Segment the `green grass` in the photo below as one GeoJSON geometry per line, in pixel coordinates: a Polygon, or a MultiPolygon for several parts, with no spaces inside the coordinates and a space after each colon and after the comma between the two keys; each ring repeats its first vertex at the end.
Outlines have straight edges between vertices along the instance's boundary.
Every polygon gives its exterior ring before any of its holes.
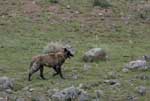
{"type": "Polygon", "coordinates": [[[106,0],[94,0],[93,5],[94,6],[98,6],[103,8],[107,8],[113,6],[106,0]]]}
{"type": "MultiPolygon", "coordinates": [[[[148,101],[149,97],[148,94],[143,97],[138,95],[135,91],[135,87],[142,85],[149,87],[150,81],[146,80],[135,79],[132,87],[127,81],[134,78],[135,75],[143,73],[147,75],[150,73],[149,71],[139,71],[124,73],[122,71],[124,64],[131,60],[133,60],[144,55],[145,54],[149,54],[150,48],[150,39],[149,41],[150,34],[149,23],[141,23],[140,20],[129,20],[130,25],[126,25],[118,13],[123,12],[126,16],[128,12],[127,6],[130,6],[129,2],[121,3],[126,1],[119,0],[121,1],[116,0],[112,1],[113,16],[109,17],[105,17],[105,20],[99,20],[102,19],[98,16],[94,17],[89,14],[92,10],[91,2],[87,0],[85,4],[83,0],[81,1],[82,3],[76,2],[72,0],[69,2],[66,1],[59,4],[60,9],[64,15],[58,14],[59,15],[54,15],[47,11],[40,12],[40,16],[38,16],[39,21],[34,21],[34,17],[24,13],[18,8],[23,5],[19,3],[16,4],[14,9],[11,10],[18,13],[15,17],[9,17],[7,14],[4,18],[0,19],[0,46],[4,46],[0,50],[0,68],[4,68],[4,71],[0,71],[0,76],[8,76],[16,79],[15,84],[16,82],[15,90],[14,94],[19,94],[23,88],[29,85],[34,88],[38,91],[45,93],[48,89],[57,88],[62,89],[73,85],[77,86],[81,83],[86,84],[90,84],[98,82],[102,82],[99,86],[93,87],[87,91],[92,95],[95,96],[94,90],[101,89],[105,92],[103,98],[105,101],[112,100],[117,101],[121,101],[126,100],[128,95],[138,96],[140,101],[148,101]],[[32,82],[28,82],[27,79],[29,65],[32,56],[42,53],[43,48],[48,42],[57,40],[70,41],[77,51],[74,58],[67,60],[63,67],[63,74],[68,77],[74,72],[72,69],[75,68],[78,75],[79,73],[79,77],[76,81],[69,77],[69,78],[65,80],[61,80],[59,76],[53,77],[52,78],[53,70],[45,67],[45,76],[49,79],[44,81],[40,79],[38,73],[32,76],[32,82]],[[83,53],[93,47],[100,47],[105,49],[108,53],[110,60],[106,62],[103,61],[99,62],[91,63],[91,67],[88,71],[84,71],[83,67],[85,63],[82,60],[83,53]],[[121,85],[118,89],[116,88],[112,89],[110,85],[103,84],[103,82],[106,78],[107,72],[113,71],[121,75],[117,79],[120,81],[121,85]],[[78,14],[78,17],[74,17],[69,20],[62,20],[63,16],[65,15],[69,16],[68,12],[70,12],[73,10],[78,10],[83,13],[78,14]],[[67,9],[64,7],[68,4],[71,5],[71,9],[67,9]],[[112,24],[114,24],[115,32],[112,28],[112,24]],[[51,20],[55,20],[53,24],[51,24],[51,20]],[[88,21],[87,18],[92,18],[88,21]],[[133,43],[130,43],[131,39],[133,43]]],[[[46,1],[37,0],[38,4],[45,9],[49,6],[46,1]]],[[[12,7],[11,3],[18,2],[15,0],[9,2],[9,4],[3,6],[10,8],[12,7]]],[[[1,4],[4,1],[0,1],[1,4]]],[[[0,11],[4,11],[1,8],[0,11]]]]}

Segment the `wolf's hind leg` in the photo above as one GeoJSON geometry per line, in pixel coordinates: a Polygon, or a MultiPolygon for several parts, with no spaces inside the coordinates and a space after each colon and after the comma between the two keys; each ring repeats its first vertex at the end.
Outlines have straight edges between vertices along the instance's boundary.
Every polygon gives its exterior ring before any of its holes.
{"type": "Polygon", "coordinates": [[[58,72],[61,78],[64,79],[65,79],[62,73],[61,67],[57,68],[58,70],[58,72]]]}
{"type": "Polygon", "coordinates": [[[58,70],[57,69],[55,65],[53,68],[56,73],[53,74],[53,76],[55,76],[59,74],[58,70]]]}
{"type": "Polygon", "coordinates": [[[44,68],[44,66],[42,64],[40,67],[40,76],[43,80],[47,80],[46,79],[43,74],[44,68]]]}
{"type": "Polygon", "coordinates": [[[31,81],[31,76],[40,69],[40,65],[36,64],[38,63],[33,63],[33,64],[30,69],[29,72],[28,77],[28,81],[31,81]]]}

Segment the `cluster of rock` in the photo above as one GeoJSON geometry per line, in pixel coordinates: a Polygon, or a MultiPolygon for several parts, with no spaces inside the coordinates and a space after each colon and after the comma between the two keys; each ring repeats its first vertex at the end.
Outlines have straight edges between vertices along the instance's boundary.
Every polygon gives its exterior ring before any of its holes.
{"type": "Polygon", "coordinates": [[[77,87],[72,86],[72,87],[67,88],[61,91],[59,91],[53,94],[52,97],[52,101],[89,101],[90,99],[90,97],[84,90],[76,88],[77,87]]]}
{"type": "MultiPolygon", "coordinates": [[[[28,95],[29,99],[25,99],[28,97],[12,97],[16,100],[14,101],[18,101],[33,100],[33,99],[36,101],[47,101],[48,99],[54,101],[89,101],[93,99],[85,90],[89,89],[92,87],[96,87],[100,85],[102,83],[114,88],[115,87],[119,87],[121,86],[121,82],[117,79],[120,75],[115,72],[111,71],[112,72],[108,72],[108,73],[105,80],[101,82],[99,80],[98,82],[84,85],[85,84],[80,84],[79,87],[74,87],[74,86],[63,89],[64,90],[52,89],[48,90],[48,94],[47,96],[39,94],[39,95],[32,96],[31,92],[32,92],[35,90],[29,87],[24,88],[23,90],[28,93],[28,94],[25,95],[28,95]]],[[[96,61],[107,60],[108,55],[107,54],[105,50],[101,48],[92,48],[84,54],[82,59],[86,62],[92,62],[96,61]]],[[[130,70],[147,70],[150,68],[149,65],[150,57],[146,56],[144,56],[144,59],[132,61],[126,64],[123,69],[123,72],[127,72],[130,70]]],[[[7,95],[7,94],[11,93],[14,87],[14,80],[10,78],[6,77],[0,77],[0,92],[4,92],[2,93],[0,93],[0,95],[7,95]]],[[[60,49],[64,48],[68,48],[74,55],[75,50],[69,45],[64,45],[59,43],[51,42],[53,43],[49,43],[44,49],[44,53],[56,52],[60,51],[60,49]]],[[[147,92],[147,88],[143,86],[140,86],[135,88],[136,92],[142,96],[144,96],[147,92]]],[[[95,98],[97,99],[94,101],[99,101],[100,98],[101,100],[101,95],[103,95],[103,91],[101,90],[97,90],[95,91],[96,95],[95,98]]],[[[143,75],[139,75],[135,77],[138,78],[142,79],[140,80],[150,79],[150,77],[143,75]]],[[[91,68],[91,67],[90,63],[86,63],[85,65],[84,63],[84,70],[86,71],[91,68]]],[[[73,75],[73,78],[77,80],[78,76],[75,72],[76,75],[73,75]]],[[[134,99],[134,97],[129,96],[128,98],[130,99],[134,99]]],[[[7,96],[5,96],[7,97],[2,99],[8,99],[7,96]]]]}
{"type": "Polygon", "coordinates": [[[14,80],[5,76],[1,77],[0,78],[0,91],[8,91],[13,90],[14,86],[13,80],[14,82],[14,80]]]}
{"type": "Polygon", "coordinates": [[[7,95],[12,93],[12,92],[14,88],[14,80],[8,77],[4,76],[2,77],[0,77],[0,101],[8,101],[8,96],[7,95]]]}
{"type": "Polygon", "coordinates": [[[149,61],[147,56],[144,56],[144,59],[139,60],[131,61],[124,66],[123,71],[124,72],[128,72],[130,70],[148,70],[150,68],[149,61]]]}
{"type": "MultiPolygon", "coordinates": [[[[104,92],[101,90],[95,90],[94,94],[95,96],[92,95],[92,97],[88,92],[87,94],[86,90],[91,89],[91,88],[100,86],[101,83],[105,84],[111,88],[115,88],[120,89],[118,88],[122,85],[121,84],[120,80],[116,79],[107,79],[103,81],[91,82],[93,83],[87,84],[81,84],[77,87],[73,86],[66,88],[62,90],[56,89],[49,89],[47,92],[47,94],[43,94],[39,92],[35,91],[37,90],[33,88],[28,86],[24,88],[20,91],[18,92],[21,92],[21,95],[17,95],[10,94],[5,90],[10,89],[12,89],[13,91],[14,85],[14,84],[10,78],[6,77],[1,77],[0,80],[0,85],[2,93],[1,91],[0,94],[0,101],[2,98],[2,101],[5,100],[3,101],[10,99],[8,100],[21,101],[32,101],[30,100],[39,101],[49,101],[47,100],[54,101],[98,101],[103,99],[104,92]]],[[[143,86],[137,86],[139,87],[135,87],[135,92],[141,96],[142,96],[146,95],[148,92],[147,87],[143,86]]],[[[139,97],[132,96],[128,96],[128,99],[136,99],[139,97]]]]}

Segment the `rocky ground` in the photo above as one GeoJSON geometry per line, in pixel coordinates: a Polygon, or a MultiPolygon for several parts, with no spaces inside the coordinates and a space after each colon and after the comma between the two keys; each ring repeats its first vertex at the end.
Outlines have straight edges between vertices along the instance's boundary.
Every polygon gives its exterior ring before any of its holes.
{"type": "MultiPolygon", "coordinates": [[[[150,39],[149,41],[150,33],[150,0],[107,0],[102,3],[96,4],[90,0],[59,0],[59,2],[55,2],[52,0],[0,0],[0,74],[0,101],[64,101],[69,100],[78,101],[100,101],[98,100],[107,101],[149,101],[150,97],[150,73],[149,69],[150,39]],[[31,83],[27,79],[29,66],[32,56],[45,53],[49,47],[46,45],[50,42],[58,42],[71,45],[75,56],[72,58],[67,60],[63,66],[63,73],[66,78],[64,81],[58,76],[54,77],[51,75],[55,72],[51,69],[45,67],[44,74],[47,80],[43,80],[39,77],[39,73],[36,73],[33,77],[31,83]]],[[[54,47],[49,49],[54,50],[54,47]]]]}

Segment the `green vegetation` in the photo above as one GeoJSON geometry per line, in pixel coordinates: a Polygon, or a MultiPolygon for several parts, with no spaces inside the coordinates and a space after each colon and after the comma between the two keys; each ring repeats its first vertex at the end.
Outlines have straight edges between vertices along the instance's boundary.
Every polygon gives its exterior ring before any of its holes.
{"type": "Polygon", "coordinates": [[[93,5],[94,6],[98,6],[103,8],[107,8],[113,6],[106,0],[94,0],[93,5]]]}
{"type": "Polygon", "coordinates": [[[21,95],[22,89],[27,86],[31,86],[33,88],[37,91],[43,92],[45,94],[48,89],[57,88],[62,89],[69,86],[73,85],[77,86],[81,83],[86,84],[90,84],[96,82],[103,82],[107,77],[108,72],[112,71],[121,76],[116,78],[121,82],[121,86],[117,88],[111,88],[111,86],[103,83],[88,90],[87,92],[94,96],[96,95],[94,91],[100,89],[104,91],[104,95],[103,97],[104,101],[114,100],[115,101],[121,101],[126,100],[129,95],[138,97],[140,101],[148,101],[150,98],[149,93],[144,96],[139,96],[135,91],[135,87],[142,85],[149,88],[150,80],[146,80],[136,79],[135,76],[139,74],[145,74],[149,77],[150,71],[136,71],[127,73],[123,73],[122,69],[125,63],[138,58],[146,54],[150,54],[150,31],[149,24],[148,20],[142,19],[135,19],[134,13],[132,13],[135,6],[138,5],[143,6],[146,2],[142,4],[137,1],[137,3],[132,3],[128,1],[124,0],[113,0],[109,3],[113,5],[112,8],[107,9],[108,5],[106,4],[98,4],[104,9],[93,8],[91,0],[63,0],[64,2],[61,1],[60,5],[52,5],[46,0],[35,0],[35,4],[29,0],[0,0],[1,7],[0,8],[0,76],[6,76],[11,77],[16,79],[15,95],[21,95]],[[57,41],[66,41],[70,42],[75,47],[77,51],[74,58],[67,60],[63,67],[63,74],[69,79],[61,80],[59,76],[52,77],[53,71],[51,68],[45,68],[44,72],[45,76],[49,80],[41,80],[37,74],[33,75],[32,81],[30,82],[27,81],[28,70],[29,66],[32,56],[36,55],[41,54],[43,49],[47,44],[48,42],[57,41]],[[83,68],[85,63],[81,60],[84,52],[93,47],[100,47],[105,49],[108,53],[110,60],[105,62],[106,61],[96,62],[90,64],[92,68],[85,72],[83,68]],[[74,72],[79,75],[78,79],[74,80],[71,76],[74,72]],[[70,5],[70,9],[65,8],[68,5],[70,5]]]}
{"type": "Polygon", "coordinates": [[[59,0],[47,0],[51,3],[58,3],[59,0]]]}

